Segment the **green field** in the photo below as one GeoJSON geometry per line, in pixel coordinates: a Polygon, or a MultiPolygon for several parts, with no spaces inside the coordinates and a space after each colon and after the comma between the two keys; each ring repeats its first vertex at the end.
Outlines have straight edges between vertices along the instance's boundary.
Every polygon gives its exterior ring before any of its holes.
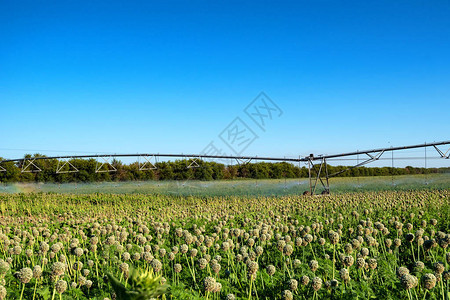
{"type": "Polygon", "coordinates": [[[436,190],[344,193],[321,197],[299,196],[196,196],[92,193],[88,194],[24,193],[0,193],[0,299],[248,299],[449,299],[450,194],[448,189],[436,190]]]}
{"type": "MultiPolygon", "coordinates": [[[[4,184],[0,187],[0,191],[5,193],[34,192],[43,192],[66,193],[84,194],[97,192],[102,193],[135,194],[145,194],[211,196],[233,195],[238,196],[271,196],[298,195],[309,189],[308,179],[302,178],[300,179],[275,179],[257,180],[251,179],[204,181],[169,181],[113,182],[85,183],[87,184],[73,183],[58,184],[46,183],[26,183],[4,184]]],[[[330,186],[332,193],[393,190],[441,190],[450,188],[450,174],[428,174],[430,175],[397,176],[393,177],[389,176],[355,177],[334,178],[330,179],[330,186]]],[[[319,185],[317,191],[323,191],[319,185]]]]}

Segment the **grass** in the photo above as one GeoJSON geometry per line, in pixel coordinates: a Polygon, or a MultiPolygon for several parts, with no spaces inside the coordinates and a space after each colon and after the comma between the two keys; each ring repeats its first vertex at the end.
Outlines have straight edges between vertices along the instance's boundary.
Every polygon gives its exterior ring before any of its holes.
{"type": "MultiPolygon", "coordinates": [[[[54,183],[26,183],[4,184],[0,188],[0,192],[9,193],[31,192],[64,193],[84,194],[93,193],[140,194],[151,194],[193,196],[219,196],[223,195],[246,196],[277,196],[298,195],[309,189],[309,183],[306,178],[298,179],[266,179],[262,180],[248,179],[205,181],[149,181],[141,182],[137,181],[121,182],[75,183],[58,184],[54,183]]],[[[371,191],[439,190],[450,189],[450,174],[432,174],[430,175],[388,176],[370,177],[336,178],[330,179],[330,186],[332,193],[339,193],[371,191]]],[[[318,186],[316,191],[321,192],[322,188],[318,186]]]]}

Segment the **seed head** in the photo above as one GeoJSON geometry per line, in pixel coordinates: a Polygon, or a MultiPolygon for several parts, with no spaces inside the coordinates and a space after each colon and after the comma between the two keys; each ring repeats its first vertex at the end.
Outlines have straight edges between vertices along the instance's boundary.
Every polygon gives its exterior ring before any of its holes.
{"type": "Polygon", "coordinates": [[[162,263],[157,259],[153,259],[151,263],[151,265],[154,271],[157,273],[160,271],[161,271],[162,267],[162,263]]]}
{"type": "Polygon", "coordinates": [[[402,286],[407,290],[415,287],[418,281],[417,277],[414,276],[409,274],[404,274],[400,279],[402,286]]]}
{"type": "Polygon", "coordinates": [[[78,257],[81,257],[82,256],[84,251],[82,250],[84,249],[77,247],[79,248],[75,248],[74,250],[74,254],[78,257]]]}
{"type": "Polygon", "coordinates": [[[392,240],[390,239],[386,239],[385,242],[386,247],[389,248],[392,246],[392,240]]]}
{"type": "Polygon", "coordinates": [[[438,243],[441,248],[446,249],[450,243],[450,235],[441,234],[443,235],[438,239],[438,243]]]}
{"type": "Polygon", "coordinates": [[[442,276],[443,280],[448,281],[450,281],[450,271],[446,271],[444,272],[443,272],[442,276]]]}
{"type": "Polygon", "coordinates": [[[435,273],[440,275],[441,274],[443,273],[445,269],[444,265],[440,262],[435,262],[433,265],[433,269],[435,273]]]}
{"type": "Polygon", "coordinates": [[[209,276],[204,279],[204,288],[206,292],[213,292],[215,289],[216,282],[214,278],[209,276]]]}
{"type": "Polygon", "coordinates": [[[178,263],[174,265],[174,270],[176,273],[180,273],[182,269],[182,268],[181,264],[178,263]]]}
{"type": "Polygon", "coordinates": [[[51,267],[52,275],[56,276],[60,276],[64,274],[65,270],[65,264],[61,262],[55,262],[51,267]]]}
{"type": "Polygon", "coordinates": [[[348,254],[352,253],[353,249],[352,244],[348,243],[344,245],[344,250],[346,254],[348,254]]]}
{"type": "Polygon", "coordinates": [[[33,250],[31,249],[27,249],[26,248],[25,253],[28,258],[32,258],[30,257],[33,256],[33,250]]]}
{"type": "Polygon", "coordinates": [[[306,234],[304,238],[304,240],[308,243],[312,242],[313,240],[313,236],[310,234],[306,234]]]}
{"type": "Polygon", "coordinates": [[[221,266],[218,262],[213,263],[211,264],[211,268],[215,274],[218,274],[220,272],[221,266]]]}
{"type": "Polygon", "coordinates": [[[344,283],[348,283],[350,280],[350,278],[348,270],[346,268],[342,268],[339,273],[341,279],[344,283]]]}
{"type": "Polygon", "coordinates": [[[377,260],[374,258],[370,258],[372,259],[369,259],[368,263],[369,267],[373,270],[377,268],[377,260]]]}
{"type": "Polygon", "coordinates": [[[269,276],[273,276],[274,275],[276,270],[275,266],[271,265],[268,265],[266,268],[266,270],[269,276]]]}
{"type": "Polygon", "coordinates": [[[333,288],[338,287],[339,283],[336,279],[333,279],[329,282],[331,283],[331,287],[333,288]]]}
{"type": "Polygon", "coordinates": [[[164,257],[165,256],[167,252],[166,249],[162,248],[160,249],[159,250],[159,255],[160,257],[164,257]]]}
{"type": "Polygon", "coordinates": [[[222,285],[220,282],[216,282],[214,289],[214,292],[219,293],[221,291],[222,285]]]}
{"type": "Polygon", "coordinates": [[[353,256],[349,255],[351,256],[345,256],[343,260],[343,262],[344,266],[349,267],[350,267],[354,264],[354,260],[353,256]]]}
{"type": "Polygon", "coordinates": [[[256,254],[258,257],[261,256],[264,250],[263,249],[261,246],[257,246],[255,249],[256,254]]]}
{"type": "Polygon", "coordinates": [[[90,289],[93,283],[91,280],[86,280],[85,285],[88,289],[90,289]]]}
{"type": "Polygon", "coordinates": [[[424,232],[425,231],[421,228],[417,229],[419,230],[416,230],[415,234],[415,238],[419,238],[423,236],[424,232]]]}
{"type": "Polygon", "coordinates": [[[283,254],[289,256],[293,253],[293,249],[292,245],[288,244],[286,244],[283,249],[283,254]]]}
{"type": "Polygon", "coordinates": [[[73,270],[77,270],[80,271],[83,267],[83,263],[80,261],[76,262],[73,264],[73,270]]]}
{"type": "Polygon", "coordinates": [[[362,248],[360,252],[362,256],[363,257],[367,257],[369,254],[369,249],[367,248],[362,248]]]}
{"type": "Polygon", "coordinates": [[[361,244],[365,243],[364,242],[364,238],[360,235],[356,237],[358,238],[357,239],[360,243],[361,244]]]}
{"type": "Polygon", "coordinates": [[[134,253],[132,258],[134,259],[132,260],[139,261],[141,258],[141,254],[138,252],[136,252],[134,253]]]}
{"type": "Polygon", "coordinates": [[[255,274],[258,270],[259,267],[257,262],[253,261],[248,261],[247,264],[247,271],[250,273],[255,274]]]}
{"type": "Polygon", "coordinates": [[[46,253],[48,252],[50,248],[48,244],[47,243],[43,241],[44,242],[41,242],[40,246],[40,250],[42,253],[46,253]]]}
{"type": "Polygon", "coordinates": [[[404,267],[399,267],[396,272],[398,278],[401,278],[403,275],[408,274],[410,273],[408,268],[404,267]]]}
{"type": "Polygon", "coordinates": [[[199,261],[199,265],[200,269],[203,269],[207,267],[208,261],[204,258],[200,258],[199,261]]]}
{"type": "Polygon", "coordinates": [[[42,269],[40,265],[36,265],[35,267],[34,265],[33,272],[33,277],[37,279],[41,277],[42,273],[42,269]]]}
{"type": "Polygon", "coordinates": [[[63,280],[58,280],[55,285],[55,290],[56,288],[57,293],[61,294],[66,291],[67,287],[67,282],[63,280]]]}
{"type": "Polygon", "coordinates": [[[184,244],[180,246],[180,249],[183,254],[186,253],[187,253],[188,249],[189,249],[188,246],[189,245],[184,244]]]}
{"type": "Polygon", "coordinates": [[[144,261],[151,262],[149,261],[153,260],[154,257],[153,256],[150,252],[143,252],[142,255],[142,259],[143,257],[144,261]]]}
{"type": "Polygon", "coordinates": [[[2,285],[0,285],[0,300],[2,300],[6,299],[7,292],[5,287],[2,285]]]}
{"type": "Polygon", "coordinates": [[[123,273],[128,273],[129,269],[129,265],[126,263],[121,263],[119,266],[120,271],[123,273]]]}
{"type": "Polygon", "coordinates": [[[340,238],[338,233],[333,231],[330,231],[328,235],[328,236],[330,240],[331,244],[335,245],[339,242],[339,238],[340,238]]]}
{"type": "Polygon", "coordinates": [[[307,286],[310,280],[310,278],[306,275],[305,275],[301,277],[300,281],[303,286],[307,286]]]}
{"type": "Polygon", "coordinates": [[[314,272],[318,269],[319,265],[317,261],[315,260],[311,260],[308,265],[311,271],[314,272]]]}
{"type": "Polygon", "coordinates": [[[422,246],[424,243],[424,239],[422,237],[418,237],[420,238],[417,238],[417,242],[419,246],[422,246]]]}
{"type": "Polygon", "coordinates": [[[22,251],[22,248],[19,246],[14,246],[13,250],[13,254],[15,255],[19,255],[22,251]]]}
{"type": "Polygon", "coordinates": [[[291,300],[293,299],[293,295],[291,291],[287,290],[284,290],[283,293],[282,297],[284,297],[281,299],[286,300],[291,300]]]}
{"type": "Polygon", "coordinates": [[[293,291],[297,290],[298,286],[298,281],[295,279],[290,279],[288,283],[289,287],[290,290],[293,291]]]}
{"type": "Polygon", "coordinates": [[[29,282],[33,277],[33,272],[30,268],[26,267],[27,268],[23,268],[17,273],[17,277],[21,283],[25,284],[29,282]]]}
{"type": "Polygon", "coordinates": [[[353,239],[352,242],[352,247],[355,249],[359,249],[361,245],[360,241],[357,239],[353,239]]]}
{"type": "Polygon", "coordinates": [[[431,274],[432,273],[427,273],[422,276],[422,283],[424,287],[425,288],[429,290],[430,290],[435,287],[436,283],[436,279],[435,275],[431,274]]]}
{"type": "Polygon", "coordinates": [[[318,291],[322,286],[322,279],[318,278],[320,277],[317,277],[313,278],[312,282],[312,286],[314,291],[318,291]]]}
{"type": "Polygon", "coordinates": [[[124,252],[122,255],[122,259],[125,261],[131,260],[130,259],[131,257],[129,253],[128,252],[124,252]]]}
{"type": "Polygon", "coordinates": [[[10,263],[9,265],[6,261],[0,260],[0,278],[4,277],[6,274],[10,269],[10,263]]]}
{"type": "Polygon", "coordinates": [[[364,267],[365,267],[365,259],[361,257],[359,257],[356,262],[356,265],[358,269],[360,269],[364,267]]]}
{"type": "Polygon", "coordinates": [[[192,257],[196,257],[198,253],[198,250],[194,248],[190,250],[190,256],[192,257]]]}
{"type": "Polygon", "coordinates": [[[407,233],[405,237],[406,241],[407,241],[411,243],[413,242],[415,237],[414,234],[410,233],[408,233],[408,235],[407,233]]]}
{"type": "Polygon", "coordinates": [[[423,271],[421,270],[423,270],[425,266],[423,262],[419,261],[416,261],[414,264],[413,268],[414,272],[419,273],[423,271]]]}
{"type": "Polygon", "coordinates": [[[413,225],[411,223],[407,223],[405,226],[405,228],[409,231],[411,231],[413,229],[413,225]]]}
{"type": "Polygon", "coordinates": [[[278,240],[277,243],[277,248],[279,251],[283,251],[283,249],[286,244],[287,243],[283,240],[278,240]]]}
{"type": "Polygon", "coordinates": [[[229,250],[230,246],[228,242],[223,242],[222,245],[222,249],[225,253],[226,252],[229,250]]]}

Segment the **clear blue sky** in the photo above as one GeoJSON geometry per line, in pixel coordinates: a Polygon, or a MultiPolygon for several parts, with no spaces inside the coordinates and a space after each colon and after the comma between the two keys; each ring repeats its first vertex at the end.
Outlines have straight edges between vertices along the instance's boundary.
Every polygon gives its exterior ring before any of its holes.
{"type": "Polygon", "coordinates": [[[143,152],[199,152],[211,141],[220,141],[217,135],[238,116],[259,136],[242,154],[295,156],[313,153],[331,153],[384,146],[422,143],[449,139],[450,69],[450,1],[125,1],[0,1],[0,157],[16,157],[35,150],[57,150],[44,154],[71,153],[75,151],[128,153],[143,152]],[[282,115],[268,122],[265,132],[256,126],[243,111],[262,90],[284,111],[282,115]],[[5,149],[26,149],[31,151],[5,149]]]}

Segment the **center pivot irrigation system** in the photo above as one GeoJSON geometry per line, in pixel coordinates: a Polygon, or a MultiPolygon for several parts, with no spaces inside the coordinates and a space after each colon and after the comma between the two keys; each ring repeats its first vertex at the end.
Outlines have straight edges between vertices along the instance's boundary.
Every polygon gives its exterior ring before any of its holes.
{"type": "MultiPolygon", "coordinates": [[[[392,163],[394,160],[393,155],[394,151],[421,148],[425,148],[425,166],[427,158],[426,151],[427,147],[431,147],[435,149],[439,155],[438,159],[450,159],[450,148],[445,152],[440,150],[438,146],[449,145],[450,141],[443,141],[441,142],[428,143],[406,146],[392,147],[350,152],[330,155],[317,155],[311,154],[305,157],[290,158],[247,156],[237,156],[198,154],[153,154],[149,153],[133,154],[109,154],[79,155],[25,158],[15,159],[8,159],[0,161],[0,172],[5,172],[6,170],[1,163],[14,162],[20,168],[22,173],[43,171],[34,163],[38,160],[45,160],[58,159],[58,164],[55,173],[74,173],[80,171],[69,161],[72,159],[78,159],[93,158],[97,160],[95,172],[113,172],[117,171],[112,162],[115,158],[124,157],[137,157],[140,171],[157,169],[156,164],[159,158],[181,158],[186,159],[190,162],[187,168],[196,168],[200,167],[199,161],[203,159],[225,159],[236,160],[239,165],[247,164],[253,161],[273,161],[295,163],[307,163],[309,171],[309,190],[305,194],[315,195],[317,187],[320,183],[324,189],[322,194],[330,194],[329,179],[351,169],[359,167],[378,160],[382,159],[382,155],[388,152],[392,152],[392,163]],[[357,164],[349,167],[341,171],[331,174],[328,173],[327,162],[348,157],[355,157],[357,155],[358,159],[343,159],[346,160],[357,160],[357,164]],[[359,163],[359,155],[363,155],[366,159],[359,163]]],[[[401,157],[404,159],[418,159],[415,157],[401,157]]]]}

